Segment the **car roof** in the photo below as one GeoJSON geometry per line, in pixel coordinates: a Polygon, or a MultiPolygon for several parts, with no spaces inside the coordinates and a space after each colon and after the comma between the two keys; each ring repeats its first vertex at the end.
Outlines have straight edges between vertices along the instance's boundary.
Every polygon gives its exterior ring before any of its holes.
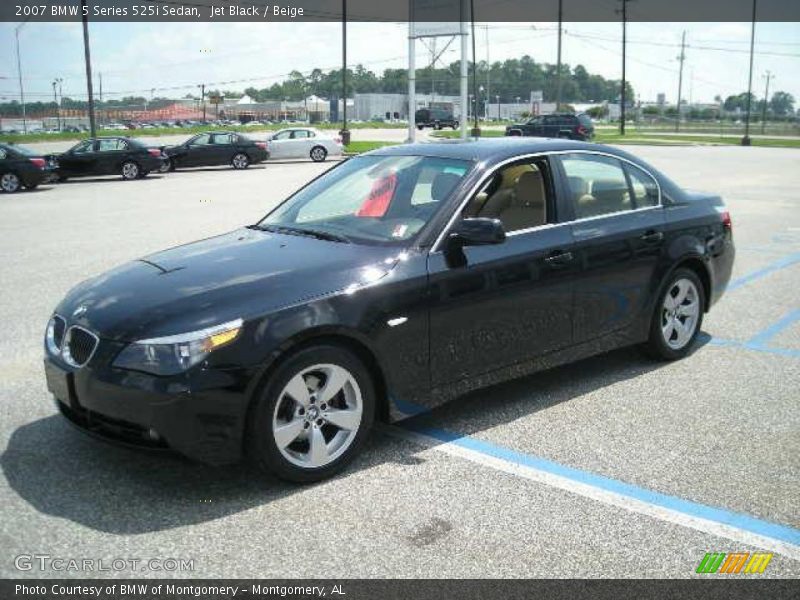
{"type": "Polygon", "coordinates": [[[419,155],[467,160],[492,164],[522,155],[546,152],[577,150],[592,150],[615,155],[630,160],[629,154],[605,145],[552,138],[530,138],[515,136],[506,136],[497,138],[457,140],[444,141],[432,143],[417,143],[383,147],[369,153],[376,155],[400,156],[419,155]]]}

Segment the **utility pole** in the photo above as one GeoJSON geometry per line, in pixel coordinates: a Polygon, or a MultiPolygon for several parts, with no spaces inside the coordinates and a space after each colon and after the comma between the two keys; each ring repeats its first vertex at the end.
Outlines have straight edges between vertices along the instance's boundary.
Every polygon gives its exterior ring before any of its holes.
{"type": "Polygon", "coordinates": [[[490,59],[489,36],[489,26],[487,23],[485,26],[486,54],[486,63],[487,67],[486,78],[486,92],[487,96],[486,115],[487,122],[489,118],[488,110],[488,99],[490,96],[490,74],[491,66],[490,59]]]}
{"type": "Polygon", "coordinates": [[[558,30],[557,53],[556,94],[556,112],[559,112],[562,101],[562,78],[561,74],[562,66],[562,35],[563,13],[563,0],[558,0],[558,30]]]}
{"type": "Polygon", "coordinates": [[[23,129],[23,133],[27,134],[27,130],[26,107],[24,93],[23,79],[21,65],[19,39],[19,32],[26,23],[26,21],[15,27],[16,55],[17,61],[19,84],[22,111],[23,129]]]}
{"type": "Polygon", "coordinates": [[[205,92],[205,84],[202,84],[198,87],[201,87],[201,102],[202,106],[203,122],[205,122],[206,118],[206,113],[205,92]]]}
{"type": "Polygon", "coordinates": [[[682,85],[683,69],[685,58],[685,39],[686,31],[684,30],[682,34],[681,51],[678,60],[680,61],[679,74],[678,94],[677,101],[677,109],[675,131],[678,132],[680,127],[681,105],[682,85]]]}
{"type": "Polygon", "coordinates": [[[478,95],[476,47],[475,24],[475,17],[474,0],[470,0],[471,31],[472,43],[472,66],[473,94],[475,101],[473,116],[473,124],[472,137],[480,137],[481,134],[478,119],[478,95]]]}
{"type": "Polygon", "coordinates": [[[772,71],[767,70],[765,75],[761,76],[766,79],[766,84],[763,107],[762,108],[762,118],[761,133],[764,134],[765,130],[767,111],[767,107],[769,96],[769,88],[770,80],[774,79],[775,75],[770,72],[772,71]]]}
{"type": "Polygon", "coordinates": [[[88,9],[86,0],[81,0],[82,12],[82,20],[84,49],[88,99],[88,105],[90,125],[90,135],[92,138],[96,137],[96,130],[95,113],[93,93],[93,86],[91,68],[91,61],[89,41],[88,22],[88,9]]]}
{"type": "Polygon", "coordinates": [[[348,145],[350,142],[350,133],[347,128],[347,0],[342,0],[342,89],[343,119],[343,126],[340,133],[343,145],[348,145]]]}
{"type": "Polygon", "coordinates": [[[99,104],[98,105],[101,125],[104,121],[103,116],[103,109],[102,111],[103,103],[103,91],[102,78],[102,74],[100,71],[99,76],[99,96],[98,100],[99,104]]]}
{"type": "Polygon", "coordinates": [[[627,18],[627,3],[631,0],[620,0],[622,4],[621,15],[622,13],[622,75],[620,101],[620,134],[625,136],[626,104],[626,40],[627,18]]]}
{"type": "Polygon", "coordinates": [[[57,80],[52,80],[52,84],[54,99],[54,103],[56,108],[57,126],[58,130],[61,131],[60,112],[58,109],[57,86],[57,80]]]}
{"type": "Polygon", "coordinates": [[[753,0],[752,11],[751,37],[750,50],[749,72],[748,89],[746,104],[745,127],[745,134],[741,141],[741,145],[745,146],[749,146],[751,143],[749,135],[752,92],[752,79],[753,71],[754,49],[754,43],[756,20],[757,1],[753,0]]]}

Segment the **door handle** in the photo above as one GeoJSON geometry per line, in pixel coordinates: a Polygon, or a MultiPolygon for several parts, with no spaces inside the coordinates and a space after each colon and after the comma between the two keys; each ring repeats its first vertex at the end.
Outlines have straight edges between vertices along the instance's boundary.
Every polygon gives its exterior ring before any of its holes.
{"type": "Polygon", "coordinates": [[[544,261],[548,264],[552,266],[562,265],[570,262],[575,258],[571,252],[558,252],[546,257],[545,257],[544,261]]]}
{"type": "Polygon", "coordinates": [[[652,243],[659,242],[663,240],[664,236],[663,232],[650,230],[640,236],[640,240],[641,240],[647,243],[652,243]]]}

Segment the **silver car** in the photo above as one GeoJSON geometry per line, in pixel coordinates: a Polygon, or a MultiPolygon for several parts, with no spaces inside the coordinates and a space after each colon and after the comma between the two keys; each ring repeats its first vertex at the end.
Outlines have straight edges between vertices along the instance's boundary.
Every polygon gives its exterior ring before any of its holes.
{"type": "Polygon", "coordinates": [[[317,129],[305,127],[296,127],[279,130],[267,138],[267,147],[271,158],[303,158],[308,157],[317,162],[322,162],[329,156],[341,156],[343,149],[340,138],[328,137],[317,129]]]}

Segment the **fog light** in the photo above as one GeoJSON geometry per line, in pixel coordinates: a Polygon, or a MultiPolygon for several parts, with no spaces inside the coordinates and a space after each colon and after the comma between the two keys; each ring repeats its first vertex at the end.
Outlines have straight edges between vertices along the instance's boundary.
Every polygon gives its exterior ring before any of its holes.
{"type": "Polygon", "coordinates": [[[155,429],[150,428],[147,433],[150,439],[156,441],[160,439],[160,437],[158,433],[155,429]]]}

